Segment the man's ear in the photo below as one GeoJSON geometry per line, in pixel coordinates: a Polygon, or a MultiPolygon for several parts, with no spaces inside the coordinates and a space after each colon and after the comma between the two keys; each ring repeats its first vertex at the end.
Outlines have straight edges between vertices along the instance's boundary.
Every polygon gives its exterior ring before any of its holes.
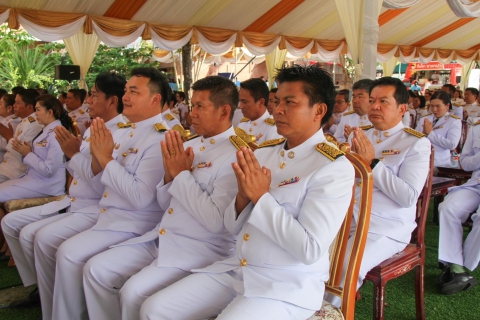
{"type": "Polygon", "coordinates": [[[316,121],[321,122],[322,120],[325,116],[327,112],[328,108],[326,104],[324,103],[318,103],[313,106],[315,109],[314,121],[316,121]]]}

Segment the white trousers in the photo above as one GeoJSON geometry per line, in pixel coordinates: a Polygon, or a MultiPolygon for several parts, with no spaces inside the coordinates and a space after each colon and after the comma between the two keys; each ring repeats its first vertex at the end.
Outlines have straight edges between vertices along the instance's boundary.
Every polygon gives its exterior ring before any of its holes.
{"type": "Polygon", "coordinates": [[[307,319],[314,314],[315,310],[305,309],[289,303],[277,300],[258,297],[244,297],[243,292],[243,283],[241,273],[232,271],[227,273],[215,274],[195,273],[177,282],[147,299],[142,305],[139,318],[143,320],[178,319],[186,320],[193,319],[206,319],[219,315],[216,320],[258,320],[292,320],[296,319],[303,320],[307,319]]]}
{"type": "Polygon", "coordinates": [[[151,264],[145,267],[138,273],[131,277],[124,285],[120,291],[120,296],[122,315],[122,320],[130,320],[139,319],[140,309],[144,301],[149,297],[179,280],[191,274],[191,273],[177,268],[157,267],[157,258],[151,264]]]}
{"type": "Polygon", "coordinates": [[[70,213],[60,214],[57,212],[47,215],[40,215],[43,206],[38,206],[12,212],[8,214],[2,219],[1,226],[12,255],[15,260],[16,266],[25,287],[37,283],[34,259],[34,239],[38,230],[51,223],[64,218],[70,213]]]}
{"type": "MultiPolygon", "coordinates": [[[[154,240],[150,242],[112,248],[91,258],[86,264],[83,270],[83,283],[88,312],[90,319],[95,319],[104,320],[108,319],[115,320],[121,319],[122,316],[119,291],[130,277],[139,272],[143,267],[147,266],[154,261],[158,253],[158,248],[154,240]]],[[[139,305],[136,318],[138,319],[139,305]]]]}
{"type": "MultiPolygon", "coordinates": [[[[55,279],[56,257],[59,246],[66,240],[94,226],[98,218],[98,214],[71,213],[73,214],[58,221],[49,224],[38,231],[35,237],[34,246],[35,266],[37,274],[38,286],[41,298],[42,314],[44,320],[52,319],[53,294],[55,279]]],[[[69,286],[68,281],[62,285],[69,286]]]]}
{"type": "MultiPolygon", "coordinates": [[[[373,268],[385,260],[391,257],[404,249],[408,245],[405,243],[399,242],[382,235],[368,233],[363,257],[359,273],[357,285],[357,290],[361,287],[367,273],[373,268]]],[[[341,298],[326,292],[324,299],[337,307],[341,307],[341,298]]],[[[345,258],[344,267],[342,278],[345,278],[346,268],[346,262],[348,261],[353,242],[353,238],[352,235],[349,239],[347,246],[347,253],[345,258]]],[[[343,282],[342,280],[341,286],[343,286],[343,282]]]]}
{"type": "Polygon", "coordinates": [[[87,261],[96,255],[109,249],[109,247],[137,236],[135,233],[125,232],[88,230],[78,234],[63,242],[59,247],[57,251],[55,277],[53,295],[53,304],[52,319],[57,320],[63,320],[88,319],[88,315],[87,310],[83,287],[83,269],[87,261]]]}
{"type": "Polygon", "coordinates": [[[50,195],[37,191],[27,189],[13,185],[17,181],[9,180],[0,184],[0,202],[5,202],[10,200],[31,198],[44,197],[50,196],[50,195]]]}
{"type": "Polygon", "coordinates": [[[480,260],[480,218],[479,213],[480,215],[480,210],[477,210],[477,213],[472,216],[473,223],[473,227],[466,239],[464,245],[464,266],[470,270],[476,269],[479,264],[480,260]]]}
{"type": "Polygon", "coordinates": [[[0,174],[0,184],[6,181],[10,180],[8,177],[0,174]]]}
{"type": "MultiPolygon", "coordinates": [[[[443,202],[439,205],[439,221],[440,227],[439,238],[438,259],[442,262],[457,264],[463,266],[465,258],[467,255],[463,247],[463,228],[461,224],[468,218],[469,214],[475,211],[480,204],[480,197],[478,192],[467,189],[458,189],[448,194],[443,202]]],[[[466,268],[470,269],[471,265],[466,268]]]]}

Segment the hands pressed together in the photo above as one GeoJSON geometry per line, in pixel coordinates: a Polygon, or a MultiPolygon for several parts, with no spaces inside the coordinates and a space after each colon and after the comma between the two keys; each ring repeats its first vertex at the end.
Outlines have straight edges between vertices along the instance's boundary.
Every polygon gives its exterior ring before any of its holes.
{"type": "Polygon", "coordinates": [[[370,164],[375,157],[375,150],[373,145],[364,132],[361,128],[356,127],[353,129],[354,135],[352,142],[352,150],[361,156],[370,164]]]}
{"type": "Polygon", "coordinates": [[[187,170],[191,170],[194,158],[194,154],[193,150],[190,146],[185,150],[184,150],[182,137],[179,132],[173,130],[169,130],[165,135],[165,141],[161,141],[161,147],[164,166],[165,173],[164,180],[165,185],[170,182],[181,172],[187,170]]]}
{"type": "Polygon", "coordinates": [[[24,157],[29,153],[32,151],[31,145],[26,141],[23,142],[16,139],[13,139],[12,142],[12,148],[16,151],[18,152],[24,157]]]}

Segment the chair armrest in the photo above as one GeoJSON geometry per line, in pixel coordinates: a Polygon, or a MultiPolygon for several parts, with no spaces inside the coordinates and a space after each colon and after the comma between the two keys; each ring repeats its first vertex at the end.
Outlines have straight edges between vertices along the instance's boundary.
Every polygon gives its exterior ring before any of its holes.
{"type": "Polygon", "coordinates": [[[58,196],[42,197],[36,198],[20,199],[10,200],[4,203],[4,206],[7,212],[10,212],[28,208],[43,205],[54,201],[58,201],[63,199],[66,195],[62,195],[58,196]]]}

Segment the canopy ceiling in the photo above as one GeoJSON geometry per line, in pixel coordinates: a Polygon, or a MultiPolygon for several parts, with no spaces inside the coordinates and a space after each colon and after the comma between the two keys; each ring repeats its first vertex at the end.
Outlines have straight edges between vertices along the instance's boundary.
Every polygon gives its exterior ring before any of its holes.
{"type": "MultiPolygon", "coordinates": [[[[80,15],[76,18],[87,15],[85,22],[85,32],[105,32],[118,38],[130,33],[122,29],[128,25],[130,32],[135,31],[146,39],[152,38],[157,46],[163,49],[172,50],[171,46],[183,44],[179,38],[197,40],[205,51],[218,54],[229,45],[246,46],[253,53],[265,53],[276,47],[285,48],[290,52],[297,50],[298,56],[307,52],[317,53],[317,49],[326,52],[346,50],[340,47],[345,37],[334,0],[134,0],[0,0],[0,6],[6,7],[0,12],[10,8],[76,13],[80,15]],[[224,46],[211,39],[220,39],[224,46]],[[124,19],[129,21],[120,21],[108,18],[124,19]],[[93,31],[88,24],[93,22],[93,31]],[[115,23],[120,23],[121,27],[116,27],[115,23]],[[166,41],[159,41],[158,36],[166,41]],[[141,23],[131,24],[135,21],[141,23]]],[[[460,18],[454,14],[446,0],[421,0],[416,4],[406,9],[381,9],[378,21],[380,26],[378,45],[379,56],[387,54],[394,55],[405,63],[417,57],[421,60],[444,59],[470,60],[479,58],[478,51],[480,47],[480,18],[460,18]]],[[[10,10],[8,20],[10,24],[14,24],[15,15],[29,20],[26,16],[36,16],[29,11],[10,10]]],[[[100,40],[105,41],[99,34],[100,40]]]]}

